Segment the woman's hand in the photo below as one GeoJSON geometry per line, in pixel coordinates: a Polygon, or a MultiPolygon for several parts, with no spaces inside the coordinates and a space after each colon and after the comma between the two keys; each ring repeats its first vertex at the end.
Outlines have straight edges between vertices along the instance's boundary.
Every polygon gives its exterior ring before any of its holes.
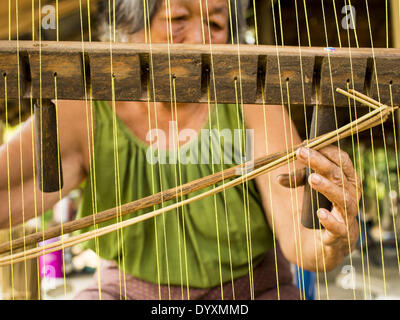
{"type": "MultiPolygon", "coordinates": [[[[353,250],[358,238],[358,224],[357,220],[358,206],[361,194],[359,179],[353,167],[352,162],[349,155],[335,146],[329,146],[317,151],[305,148],[300,148],[297,152],[297,159],[315,171],[309,177],[308,182],[312,188],[321,193],[332,202],[333,206],[331,211],[322,208],[318,210],[318,216],[321,223],[325,228],[321,234],[324,246],[324,249],[327,254],[345,255],[349,254],[349,249],[353,250]]],[[[280,184],[286,186],[303,185],[306,183],[305,178],[305,168],[298,171],[290,177],[287,175],[280,175],[279,180],[280,184]],[[296,179],[296,184],[292,183],[296,179]]]]}

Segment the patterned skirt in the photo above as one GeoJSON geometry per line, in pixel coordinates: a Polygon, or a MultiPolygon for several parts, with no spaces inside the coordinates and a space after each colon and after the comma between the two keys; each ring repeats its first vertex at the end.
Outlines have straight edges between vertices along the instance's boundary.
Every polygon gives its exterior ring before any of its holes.
{"type": "MultiPolygon", "coordinates": [[[[250,286],[249,275],[244,276],[236,279],[227,283],[209,289],[189,288],[185,286],[171,286],[155,284],[137,279],[128,274],[124,275],[115,262],[111,261],[102,260],[99,271],[100,277],[101,300],[117,300],[121,299],[136,300],[180,300],[221,300],[223,296],[223,300],[248,300],[252,298],[250,286]]],[[[298,288],[294,285],[289,263],[283,256],[278,245],[277,248],[277,264],[275,260],[274,250],[270,250],[262,261],[253,269],[254,299],[265,300],[277,300],[279,291],[279,299],[284,300],[297,300],[301,298],[301,293],[298,288]],[[278,268],[278,282],[276,276],[276,264],[278,268]]],[[[74,298],[76,300],[100,300],[98,281],[98,274],[96,273],[93,280],[93,284],[77,294],[74,298]]]]}

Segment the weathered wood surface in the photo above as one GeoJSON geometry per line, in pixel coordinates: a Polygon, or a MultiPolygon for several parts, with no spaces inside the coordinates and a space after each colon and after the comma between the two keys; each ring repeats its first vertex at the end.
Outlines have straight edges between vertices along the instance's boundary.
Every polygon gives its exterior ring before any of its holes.
{"type": "Polygon", "coordinates": [[[55,192],[60,190],[63,186],[63,179],[61,159],[58,137],[57,120],[57,113],[56,108],[53,102],[49,100],[42,100],[40,105],[40,101],[36,102],[34,108],[35,126],[36,166],[38,177],[40,190],[44,192],[55,192]]]}
{"type": "Polygon", "coordinates": [[[78,42],[60,42],[0,41],[0,98],[5,98],[5,79],[7,83],[7,97],[15,100],[18,96],[18,80],[20,84],[20,95],[24,98],[31,97],[31,83],[33,98],[53,99],[55,95],[54,75],[57,74],[57,94],[59,99],[79,100],[88,98],[91,88],[93,99],[113,100],[113,86],[116,100],[151,101],[173,101],[172,77],[175,79],[176,98],[177,102],[207,102],[208,96],[220,103],[230,103],[241,102],[251,104],[263,104],[263,91],[266,104],[312,105],[316,103],[328,106],[348,106],[347,99],[337,94],[334,88],[339,87],[345,89],[349,87],[368,94],[386,104],[390,104],[390,85],[395,105],[400,104],[400,49],[345,48],[330,50],[318,47],[297,47],[234,45],[185,45],[109,43],[99,42],[84,43],[78,42]]]}

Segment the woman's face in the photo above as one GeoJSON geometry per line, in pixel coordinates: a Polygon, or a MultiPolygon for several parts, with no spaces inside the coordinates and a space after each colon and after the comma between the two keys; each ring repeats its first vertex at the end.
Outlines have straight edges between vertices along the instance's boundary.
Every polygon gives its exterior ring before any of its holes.
{"type": "MultiPolygon", "coordinates": [[[[216,44],[223,44],[228,42],[228,30],[229,26],[228,19],[229,15],[228,0],[159,0],[159,4],[151,21],[151,43],[168,43],[168,38],[172,39],[172,43],[209,43],[211,38],[211,43],[216,44]]],[[[145,30],[142,30],[132,35],[129,40],[132,42],[145,42],[145,30]]]]}

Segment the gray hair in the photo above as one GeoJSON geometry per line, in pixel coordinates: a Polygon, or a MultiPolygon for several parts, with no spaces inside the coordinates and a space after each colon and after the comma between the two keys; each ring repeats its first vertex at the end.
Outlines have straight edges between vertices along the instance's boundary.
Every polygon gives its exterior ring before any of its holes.
{"type": "MultiPolygon", "coordinates": [[[[103,0],[98,3],[98,12],[97,16],[98,22],[98,36],[101,41],[110,41],[111,37],[110,30],[110,16],[112,21],[115,13],[115,27],[116,41],[122,42],[126,42],[128,35],[139,31],[144,28],[144,1],[146,1],[146,5],[148,8],[148,13],[151,20],[155,13],[158,5],[161,0],[115,0],[115,12],[114,12],[113,8],[109,8],[109,0],[103,0]]],[[[234,42],[237,43],[237,28],[239,31],[239,38],[240,42],[244,42],[244,33],[247,27],[246,23],[245,12],[248,6],[248,0],[229,0],[231,7],[231,17],[233,34],[234,42]],[[236,13],[235,6],[237,6],[237,18],[236,13]]],[[[228,43],[232,42],[231,35],[231,30],[229,27],[228,34],[228,43]]]]}

